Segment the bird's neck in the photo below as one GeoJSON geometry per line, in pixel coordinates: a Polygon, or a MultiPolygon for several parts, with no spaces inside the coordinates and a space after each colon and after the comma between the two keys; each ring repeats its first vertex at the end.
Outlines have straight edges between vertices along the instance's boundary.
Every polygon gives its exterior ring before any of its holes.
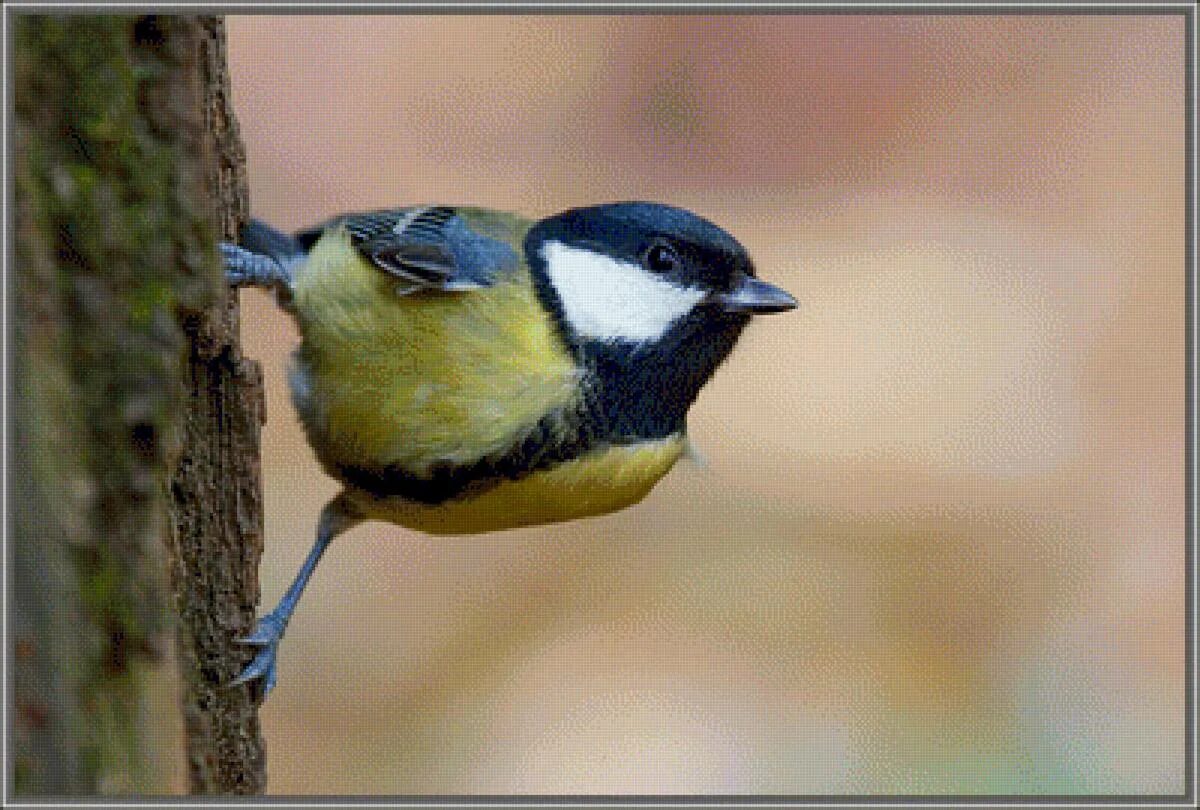
{"type": "Polygon", "coordinates": [[[687,413],[700,391],[732,348],[741,327],[698,336],[694,325],[682,324],[652,346],[607,342],[581,343],[578,353],[588,377],[590,410],[601,432],[618,443],[631,440],[662,438],[685,431],[687,413]]]}

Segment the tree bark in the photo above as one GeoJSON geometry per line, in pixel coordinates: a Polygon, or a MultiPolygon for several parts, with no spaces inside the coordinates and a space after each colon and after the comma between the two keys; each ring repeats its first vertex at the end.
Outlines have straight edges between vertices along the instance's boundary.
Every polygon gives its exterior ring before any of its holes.
{"type": "Polygon", "coordinates": [[[223,285],[214,242],[236,231],[247,211],[243,155],[229,104],[222,23],[214,18],[21,15],[14,17],[15,259],[11,290],[12,380],[10,494],[13,548],[13,610],[9,653],[13,666],[13,751],[9,787],[24,796],[161,792],[169,742],[155,733],[164,712],[152,698],[172,656],[172,629],[178,641],[191,787],[196,792],[259,792],[264,787],[264,756],[253,704],[246,688],[221,688],[249,656],[230,639],[252,626],[262,539],[257,435],[263,414],[259,369],[238,354],[236,302],[223,285]]]}
{"type": "MultiPolygon", "coordinates": [[[[266,410],[260,366],[240,355],[237,294],[227,294],[220,306],[188,326],[190,352],[185,373],[188,398],[184,424],[184,449],[172,484],[175,531],[171,559],[176,598],[182,624],[179,638],[185,683],[184,712],[190,785],[193,793],[261,793],[265,787],[265,754],[256,713],[256,695],[249,687],[225,688],[250,659],[249,649],[232,641],[252,629],[258,600],[258,566],[263,544],[259,437],[266,410]]],[[[207,184],[217,198],[222,239],[233,240],[247,218],[248,204],[244,152],[231,104],[223,20],[204,17],[201,24],[201,68],[203,79],[205,132],[212,140],[213,159],[207,167],[207,184]]]]}

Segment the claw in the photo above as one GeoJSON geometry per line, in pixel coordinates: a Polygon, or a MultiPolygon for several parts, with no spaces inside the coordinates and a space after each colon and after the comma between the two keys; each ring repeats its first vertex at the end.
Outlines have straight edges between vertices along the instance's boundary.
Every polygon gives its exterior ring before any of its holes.
{"type": "Polygon", "coordinates": [[[227,684],[231,687],[250,682],[263,677],[263,696],[270,692],[276,681],[276,656],[279,642],[286,627],[286,620],[275,613],[269,613],[258,620],[254,629],[247,635],[236,640],[240,643],[261,647],[254,658],[237,677],[227,684]]]}
{"type": "Polygon", "coordinates": [[[258,620],[254,629],[247,635],[236,639],[240,643],[261,646],[274,644],[281,638],[287,624],[272,612],[264,616],[258,620]]]}
{"type": "Polygon", "coordinates": [[[276,683],[277,668],[272,660],[272,664],[268,668],[265,676],[262,695],[264,699],[272,690],[276,683]]]}
{"type": "Polygon", "coordinates": [[[274,257],[253,252],[237,245],[226,243],[220,243],[219,248],[223,260],[227,282],[234,286],[254,286],[284,290],[290,286],[289,270],[274,257]]]}
{"type": "Polygon", "coordinates": [[[228,686],[232,687],[251,682],[259,678],[263,678],[263,696],[265,697],[275,685],[276,679],[276,663],[277,641],[262,648],[251,662],[236,678],[229,682],[228,686]]]}

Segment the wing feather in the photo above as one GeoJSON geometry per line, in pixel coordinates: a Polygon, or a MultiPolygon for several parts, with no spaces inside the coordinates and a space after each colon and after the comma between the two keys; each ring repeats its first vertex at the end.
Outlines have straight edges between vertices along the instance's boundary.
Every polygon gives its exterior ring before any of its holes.
{"type": "Polygon", "coordinates": [[[516,253],[505,243],[477,233],[460,217],[457,209],[445,205],[375,211],[338,217],[320,226],[296,234],[296,239],[308,248],[330,227],[343,226],[360,253],[381,270],[412,286],[401,291],[406,293],[424,289],[463,291],[488,286],[498,272],[512,267],[517,261],[516,253]]]}

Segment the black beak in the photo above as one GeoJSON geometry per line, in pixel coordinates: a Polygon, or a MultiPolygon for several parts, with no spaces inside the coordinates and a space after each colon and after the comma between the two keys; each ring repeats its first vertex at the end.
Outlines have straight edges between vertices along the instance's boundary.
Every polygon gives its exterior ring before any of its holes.
{"type": "Polygon", "coordinates": [[[787,311],[797,307],[797,301],[788,293],[780,288],[750,276],[745,276],[732,291],[713,294],[709,300],[722,306],[728,312],[763,314],[787,311]]]}

